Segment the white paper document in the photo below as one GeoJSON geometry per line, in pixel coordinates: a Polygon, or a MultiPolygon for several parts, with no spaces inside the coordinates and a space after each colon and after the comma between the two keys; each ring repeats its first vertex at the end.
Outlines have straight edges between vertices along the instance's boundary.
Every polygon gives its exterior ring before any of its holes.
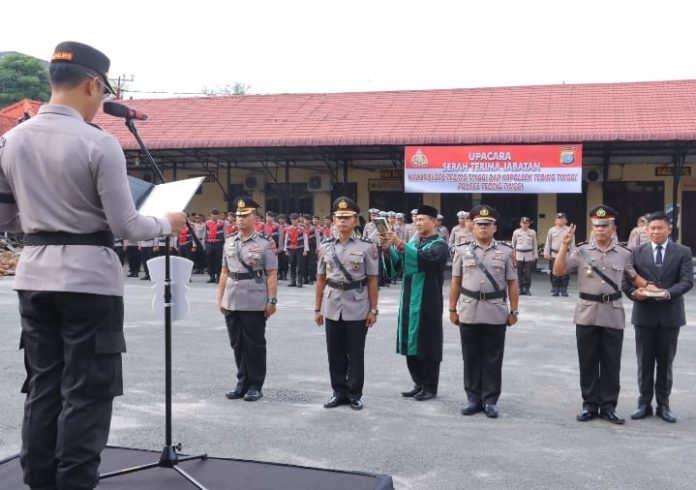
{"type": "Polygon", "coordinates": [[[143,215],[159,218],[163,218],[167,212],[177,212],[184,211],[203,181],[204,177],[197,177],[158,185],[150,190],[143,202],[138,208],[138,212],[143,215]]]}

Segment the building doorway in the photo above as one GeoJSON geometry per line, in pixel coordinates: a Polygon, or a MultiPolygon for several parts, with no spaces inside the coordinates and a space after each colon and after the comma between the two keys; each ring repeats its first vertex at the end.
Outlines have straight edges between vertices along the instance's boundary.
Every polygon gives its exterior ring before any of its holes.
{"type": "Polygon", "coordinates": [[[605,203],[618,211],[619,217],[617,221],[617,234],[621,242],[626,242],[631,231],[635,226],[639,217],[651,212],[664,210],[664,183],[660,181],[648,181],[644,182],[605,182],[605,203]]]}
{"type": "MultiPolygon", "coordinates": [[[[537,213],[537,204],[538,198],[537,194],[481,194],[481,204],[485,204],[491,206],[496,209],[499,215],[495,239],[511,241],[514,230],[519,227],[519,222],[521,217],[525,216],[535,220],[537,213]]],[[[535,228],[535,223],[532,223],[532,227],[535,228]]]]}
{"type": "Polygon", "coordinates": [[[272,210],[281,213],[288,214],[293,212],[302,213],[313,213],[313,200],[312,193],[308,191],[306,183],[285,183],[275,184],[266,184],[266,210],[272,210]]]}
{"type": "Polygon", "coordinates": [[[682,225],[680,231],[681,243],[691,248],[692,256],[696,254],[696,227],[692,225],[696,222],[696,191],[682,191],[681,220],[682,225]],[[685,226],[685,224],[689,224],[689,226],[685,226]]]}

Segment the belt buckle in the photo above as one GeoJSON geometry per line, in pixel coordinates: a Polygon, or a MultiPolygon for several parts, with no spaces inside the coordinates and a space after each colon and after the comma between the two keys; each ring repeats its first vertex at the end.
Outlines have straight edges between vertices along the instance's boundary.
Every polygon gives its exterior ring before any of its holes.
{"type": "Polygon", "coordinates": [[[338,286],[337,289],[341,291],[344,291],[344,282],[338,282],[337,285],[338,286]]]}
{"type": "Polygon", "coordinates": [[[486,300],[486,293],[482,291],[479,291],[479,301],[483,301],[486,300]]]}
{"type": "Polygon", "coordinates": [[[610,295],[608,293],[604,293],[603,295],[602,293],[602,301],[603,303],[607,303],[610,302],[610,295]]]}

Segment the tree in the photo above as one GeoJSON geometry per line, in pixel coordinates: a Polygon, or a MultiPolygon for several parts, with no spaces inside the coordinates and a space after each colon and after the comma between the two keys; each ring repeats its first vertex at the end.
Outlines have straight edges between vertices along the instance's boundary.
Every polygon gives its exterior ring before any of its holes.
{"type": "Polygon", "coordinates": [[[203,94],[209,96],[222,96],[241,95],[245,95],[250,88],[251,90],[251,86],[241,82],[236,82],[233,84],[229,84],[222,87],[218,86],[214,88],[205,87],[201,90],[203,94]]]}
{"type": "Polygon", "coordinates": [[[26,98],[42,101],[48,101],[50,94],[50,87],[47,70],[38,59],[29,56],[18,54],[11,54],[0,59],[0,108],[26,98]]]}

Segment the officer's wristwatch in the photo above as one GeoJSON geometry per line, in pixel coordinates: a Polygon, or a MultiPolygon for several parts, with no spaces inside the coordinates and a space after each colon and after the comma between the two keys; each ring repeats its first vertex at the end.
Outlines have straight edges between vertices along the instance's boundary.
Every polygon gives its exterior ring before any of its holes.
{"type": "Polygon", "coordinates": [[[517,310],[512,310],[511,309],[510,314],[516,317],[519,315],[519,311],[517,310]]]}
{"type": "Polygon", "coordinates": [[[376,317],[379,313],[379,310],[377,309],[370,309],[370,313],[375,315],[376,317]]]}
{"type": "Polygon", "coordinates": [[[267,303],[272,305],[276,305],[277,303],[277,298],[275,297],[270,297],[267,299],[267,303]]]}

